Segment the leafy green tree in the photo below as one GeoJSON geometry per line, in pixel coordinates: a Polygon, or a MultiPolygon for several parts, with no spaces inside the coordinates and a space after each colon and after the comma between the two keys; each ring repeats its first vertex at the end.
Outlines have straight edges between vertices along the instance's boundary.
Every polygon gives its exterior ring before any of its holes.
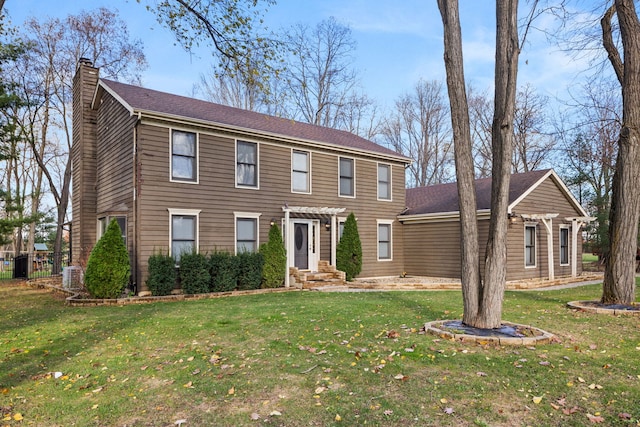
{"type": "Polygon", "coordinates": [[[355,216],[352,211],[346,219],[342,236],[336,248],[336,266],[338,270],[345,272],[347,281],[351,281],[361,272],[362,264],[362,248],[356,221],[355,216]]]}
{"type": "Polygon", "coordinates": [[[260,251],[264,258],[264,264],[262,274],[262,288],[274,288],[282,286],[284,282],[286,273],[286,252],[282,237],[281,231],[276,223],[269,229],[269,235],[268,242],[260,246],[260,251]]]}
{"type": "Polygon", "coordinates": [[[130,275],[130,263],[128,253],[123,239],[121,230],[116,219],[113,219],[108,226],[104,234],[96,244],[93,249],[89,257],[84,278],[86,288],[93,298],[116,298],[120,296],[125,287],[128,283],[130,275]]]}

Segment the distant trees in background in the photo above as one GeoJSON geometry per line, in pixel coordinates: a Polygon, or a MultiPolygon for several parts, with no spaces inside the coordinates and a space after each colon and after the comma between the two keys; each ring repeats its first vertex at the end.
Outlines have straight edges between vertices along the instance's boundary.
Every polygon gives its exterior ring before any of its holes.
{"type": "MultiPolygon", "coordinates": [[[[54,222],[56,226],[55,238],[52,250],[58,253],[62,250],[64,225],[68,220],[71,174],[71,158],[70,153],[72,129],[71,114],[72,81],[78,60],[82,57],[87,58],[100,68],[103,77],[139,82],[141,71],[146,65],[141,41],[131,41],[126,26],[112,10],[100,8],[93,11],[72,15],[62,20],[57,18],[29,19],[21,27],[17,34],[26,47],[25,53],[4,70],[3,75],[13,80],[15,94],[23,101],[6,111],[13,123],[11,139],[21,146],[19,157],[13,157],[15,174],[3,176],[4,185],[14,188],[21,186],[23,193],[21,204],[29,215],[39,215],[49,207],[42,205],[46,194],[54,201],[54,222]]],[[[14,245],[16,251],[32,250],[36,232],[36,223],[32,221],[27,231],[19,227],[14,229],[14,245]],[[21,236],[26,232],[27,238],[26,245],[21,243],[21,236]]],[[[53,273],[61,272],[60,257],[54,257],[53,273]]]]}

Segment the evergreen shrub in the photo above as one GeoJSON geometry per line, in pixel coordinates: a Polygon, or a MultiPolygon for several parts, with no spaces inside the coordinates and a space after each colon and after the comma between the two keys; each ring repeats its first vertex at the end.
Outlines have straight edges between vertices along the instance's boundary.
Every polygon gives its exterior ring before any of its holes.
{"type": "Polygon", "coordinates": [[[236,290],[238,279],[238,270],[236,257],[232,256],[229,252],[223,251],[216,251],[210,255],[209,260],[210,283],[209,288],[211,292],[224,292],[236,290]]]}
{"type": "Polygon", "coordinates": [[[262,273],[262,288],[275,288],[283,286],[286,273],[286,253],[280,229],[276,223],[269,229],[269,235],[268,242],[260,246],[260,252],[263,256],[264,262],[262,273]]]}
{"type": "Polygon", "coordinates": [[[121,294],[129,281],[130,273],[130,263],[127,249],[124,243],[121,230],[116,220],[114,218],[109,224],[104,234],[96,244],[91,253],[88,260],[84,277],[85,285],[88,291],[93,298],[118,298],[121,294]]]}
{"type": "Polygon", "coordinates": [[[153,295],[158,296],[165,295],[169,295],[174,288],[176,283],[177,276],[174,258],[167,253],[156,252],[148,258],[148,270],[149,274],[146,282],[147,286],[153,295]]]}
{"type": "Polygon", "coordinates": [[[336,247],[336,268],[341,271],[345,272],[346,280],[351,281],[361,272],[362,264],[362,248],[354,212],[350,213],[345,222],[342,236],[336,247]]]}
{"type": "Polygon", "coordinates": [[[209,264],[205,255],[195,252],[190,253],[182,253],[180,259],[180,272],[181,286],[184,294],[196,294],[209,292],[210,275],[209,270],[209,264]]]}
{"type": "Polygon", "coordinates": [[[258,252],[243,252],[236,255],[236,257],[238,264],[238,290],[250,290],[259,289],[261,285],[264,260],[262,254],[258,252]]]}

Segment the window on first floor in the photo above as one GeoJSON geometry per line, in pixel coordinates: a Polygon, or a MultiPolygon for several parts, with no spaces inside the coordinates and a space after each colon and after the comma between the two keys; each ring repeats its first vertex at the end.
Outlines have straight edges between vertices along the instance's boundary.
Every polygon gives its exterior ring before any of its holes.
{"type": "Polygon", "coordinates": [[[392,221],[378,221],[378,260],[392,260],[392,221]]]}
{"type": "Polygon", "coordinates": [[[248,213],[234,213],[235,217],[236,253],[249,252],[256,252],[259,247],[259,222],[258,222],[260,214],[248,213]]]}
{"type": "Polygon", "coordinates": [[[127,220],[126,216],[105,216],[98,219],[98,232],[97,239],[99,240],[104,234],[111,220],[115,219],[120,227],[121,235],[126,247],[127,245],[127,220]]]}
{"type": "Polygon", "coordinates": [[[197,171],[198,167],[197,160],[197,137],[196,133],[176,130],[172,130],[171,139],[171,181],[197,182],[197,171]]]}
{"type": "Polygon", "coordinates": [[[560,265],[570,265],[569,256],[569,227],[561,227],[559,231],[560,231],[560,265]]]}
{"type": "Polygon", "coordinates": [[[536,267],[536,225],[525,225],[525,267],[536,267]]]}
{"type": "Polygon", "coordinates": [[[186,253],[190,253],[198,251],[198,215],[200,211],[188,211],[170,210],[170,250],[171,254],[178,264],[182,254],[186,253]]]}

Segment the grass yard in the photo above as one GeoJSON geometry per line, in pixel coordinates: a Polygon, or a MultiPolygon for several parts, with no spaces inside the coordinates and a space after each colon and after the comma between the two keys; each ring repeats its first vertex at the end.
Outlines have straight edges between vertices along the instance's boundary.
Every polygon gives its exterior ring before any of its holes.
{"type": "Polygon", "coordinates": [[[424,322],[432,320],[460,318],[462,305],[460,291],[334,293],[296,292],[118,307],[66,308],[62,299],[46,291],[4,282],[0,286],[0,426],[265,426],[521,426],[639,425],[640,421],[640,319],[580,313],[564,308],[569,300],[599,299],[600,285],[555,291],[506,292],[503,319],[531,325],[556,333],[559,342],[534,348],[487,347],[455,343],[419,333],[424,322]]]}

